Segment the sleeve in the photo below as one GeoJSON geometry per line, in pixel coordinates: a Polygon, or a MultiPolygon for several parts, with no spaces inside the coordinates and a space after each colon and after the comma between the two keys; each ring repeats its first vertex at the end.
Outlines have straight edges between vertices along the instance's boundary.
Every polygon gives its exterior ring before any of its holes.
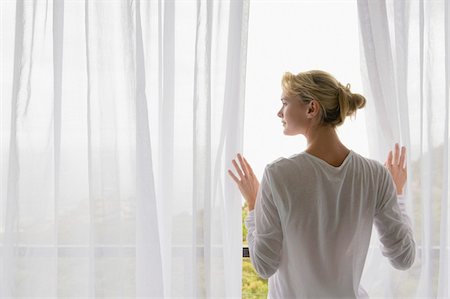
{"type": "Polygon", "coordinates": [[[245,222],[248,232],[247,239],[249,247],[251,261],[256,271],[261,277],[266,279],[273,275],[277,270],[281,259],[281,250],[283,237],[281,225],[277,208],[274,203],[270,180],[269,171],[268,167],[266,167],[261,181],[256,200],[255,209],[248,214],[245,222]]]}
{"type": "Polygon", "coordinates": [[[377,229],[381,243],[382,254],[388,258],[393,267],[400,270],[405,270],[411,267],[415,258],[415,244],[410,220],[405,210],[405,196],[401,196],[397,197],[392,178],[389,172],[383,167],[382,179],[380,189],[380,195],[378,199],[375,216],[375,225],[377,229]]]}

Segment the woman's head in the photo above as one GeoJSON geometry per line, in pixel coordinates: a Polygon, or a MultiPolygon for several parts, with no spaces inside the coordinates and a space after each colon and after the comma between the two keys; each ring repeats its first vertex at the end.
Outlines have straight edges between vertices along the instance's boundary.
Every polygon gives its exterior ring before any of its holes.
{"type": "Polygon", "coordinates": [[[302,102],[306,104],[316,100],[320,107],[320,112],[318,115],[320,125],[329,125],[333,127],[341,125],[347,116],[355,115],[357,109],[364,107],[366,102],[365,98],[359,94],[351,93],[349,83],[345,87],[330,74],[326,72],[318,70],[313,70],[302,72],[295,75],[288,72],[283,75],[282,82],[283,93],[287,96],[297,96],[302,102]]]}

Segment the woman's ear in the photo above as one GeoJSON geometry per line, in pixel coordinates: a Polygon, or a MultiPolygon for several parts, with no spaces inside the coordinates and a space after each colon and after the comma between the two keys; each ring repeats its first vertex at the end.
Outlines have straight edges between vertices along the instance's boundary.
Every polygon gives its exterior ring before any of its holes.
{"type": "Polygon", "coordinates": [[[317,100],[313,100],[309,102],[307,110],[307,118],[313,118],[317,116],[320,110],[320,105],[318,101],[317,100]]]}

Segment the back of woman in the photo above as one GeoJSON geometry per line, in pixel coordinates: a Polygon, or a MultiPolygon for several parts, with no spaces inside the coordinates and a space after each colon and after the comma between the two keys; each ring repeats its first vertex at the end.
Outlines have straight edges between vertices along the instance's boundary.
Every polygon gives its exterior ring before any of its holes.
{"type": "MultiPolygon", "coordinates": [[[[367,252],[374,220],[377,211],[383,202],[396,199],[395,191],[388,173],[381,164],[364,158],[351,151],[344,161],[339,167],[335,167],[316,157],[304,152],[286,159],[279,159],[266,167],[260,190],[266,194],[254,212],[265,216],[257,220],[258,234],[282,235],[278,270],[270,281],[271,290],[277,290],[272,297],[276,298],[299,297],[339,297],[352,298],[364,292],[358,288],[367,252]],[[273,204],[279,214],[272,218],[265,211],[273,204]]],[[[265,257],[266,264],[272,250],[277,246],[278,239],[274,238],[258,248],[254,253],[265,257]]],[[[268,271],[268,267],[260,267],[261,272],[268,271]]],[[[273,260],[273,265],[277,264],[277,260],[273,260]]]]}
{"type": "Polygon", "coordinates": [[[309,145],[305,151],[287,158],[281,158],[267,165],[260,185],[246,159],[238,155],[241,167],[233,160],[240,179],[229,171],[249,205],[249,214],[246,223],[248,230],[248,241],[252,263],[259,275],[269,279],[269,298],[362,298],[368,296],[359,285],[368,249],[373,223],[378,230],[384,255],[389,258],[393,266],[399,269],[409,268],[414,261],[415,249],[413,237],[401,195],[406,180],[405,149],[400,152],[397,144],[393,158],[391,152],[385,167],[377,161],[367,159],[348,149],[340,142],[334,129],[358,108],[364,106],[365,100],[362,96],[356,95],[353,103],[349,86],[345,88],[330,75],[320,71],[312,71],[296,75],[286,74],[283,79],[283,108],[277,113],[284,123],[285,135],[303,134],[307,139],[309,145]]]}

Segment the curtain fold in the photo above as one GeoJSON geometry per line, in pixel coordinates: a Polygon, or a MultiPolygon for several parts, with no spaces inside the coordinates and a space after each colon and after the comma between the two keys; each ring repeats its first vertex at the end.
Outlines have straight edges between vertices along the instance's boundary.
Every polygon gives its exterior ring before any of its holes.
{"type": "MultiPolygon", "coordinates": [[[[450,220],[449,213],[442,213],[440,221],[440,254],[441,266],[439,267],[438,296],[445,297],[445,296],[450,297],[450,274],[449,276],[450,268],[450,220]]],[[[450,3],[445,1],[444,9],[445,19],[444,23],[446,28],[445,33],[445,53],[447,53],[445,57],[445,80],[447,88],[445,90],[445,97],[446,101],[444,123],[450,124],[450,55],[448,55],[450,52],[450,3]]],[[[445,211],[450,211],[449,199],[450,197],[449,181],[450,183],[449,170],[450,163],[449,158],[449,144],[447,141],[447,146],[444,146],[442,155],[443,157],[442,179],[444,183],[442,195],[442,205],[441,209],[445,211]]],[[[450,125],[444,126],[443,136],[450,136],[450,125]]]]}
{"type": "Polygon", "coordinates": [[[140,7],[140,0],[136,0],[136,9],[134,13],[135,19],[135,60],[134,64],[135,70],[136,98],[136,180],[137,195],[136,200],[136,208],[138,212],[136,216],[136,280],[136,297],[165,297],[167,275],[164,275],[167,270],[164,267],[162,238],[160,234],[160,223],[159,219],[164,218],[164,214],[158,213],[157,208],[157,202],[153,169],[151,139],[149,127],[147,101],[145,88],[146,84],[146,74],[143,41],[141,16],[140,7]]]}
{"type": "Polygon", "coordinates": [[[2,182],[0,208],[0,297],[41,297],[49,298],[72,297],[164,298],[183,297],[207,298],[216,297],[237,298],[241,297],[241,201],[239,193],[226,174],[235,154],[242,151],[246,49],[249,1],[100,1],[20,1],[2,3],[2,39],[1,164],[2,182]]]}
{"type": "Polygon", "coordinates": [[[408,170],[409,176],[406,191],[409,214],[413,221],[418,253],[413,267],[404,273],[391,269],[383,258],[376,251],[376,238],[372,239],[371,251],[363,278],[363,283],[371,296],[444,298],[448,298],[449,270],[449,204],[448,154],[449,138],[449,52],[449,4],[445,1],[380,1],[358,0],[363,86],[368,99],[366,116],[371,156],[383,162],[387,153],[396,141],[408,146],[408,170]]]}
{"type": "Polygon", "coordinates": [[[211,176],[211,86],[211,55],[212,7],[212,3],[204,1],[197,1],[197,12],[198,20],[196,29],[194,85],[193,116],[193,176],[194,180],[193,193],[193,213],[200,215],[194,219],[193,227],[202,226],[204,229],[194,230],[193,243],[194,248],[198,247],[203,248],[199,257],[193,253],[193,264],[195,265],[193,275],[195,288],[194,297],[210,297],[211,293],[211,263],[212,259],[211,226],[211,200],[209,200],[212,196],[211,187],[212,183],[211,176]]]}
{"type": "MultiPolygon", "coordinates": [[[[159,181],[157,185],[159,189],[157,200],[158,208],[158,213],[162,215],[171,215],[171,200],[166,200],[175,198],[175,183],[173,179],[175,176],[174,156],[175,148],[174,149],[175,119],[175,1],[160,1],[158,3],[158,38],[159,42],[158,57],[158,76],[159,86],[157,87],[159,91],[158,97],[159,113],[155,118],[157,119],[159,131],[157,142],[159,149],[157,158],[159,163],[159,167],[154,169],[158,174],[159,181]]],[[[159,221],[160,234],[162,238],[162,260],[164,264],[164,278],[167,285],[165,289],[165,294],[171,294],[171,272],[172,254],[171,250],[172,246],[172,217],[163,217],[159,221]]],[[[146,42],[152,44],[152,38],[146,42]]],[[[156,67],[156,61],[153,66],[156,67]]]]}
{"type": "MultiPolygon", "coordinates": [[[[2,166],[7,165],[9,170],[5,172],[2,167],[2,177],[5,173],[9,178],[5,183],[2,179],[2,185],[7,187],[2,189],[2,219],[4,219],[2,226],[3,231],[2,240],[2,256],[1,263],[2,267],[1,271],[2,287],[0,287],[0,294],[4,297],[12,297],[15,271],[14,267],[15,263],[15,257],[17,250],[14,246],[17,242],[17,238],[14,232],[18,230],[15,224],[18,211],[17,200],[18,194],[18,174],[17,143],[16,139],[17,133],[17,125],[15,120],[17,116],[17,109],[11,109],[11,115],[9,127],[9,135],[5,136],[2,130],[2,153],[8,148],[8,157],[2,155],[2,166]],[[4,146],[6,141],[4,137],[9,137],[9,142],[8,146],[4,146]]],[[[23,1],[17,1],[14,24],[15,30],[15,36],[9,40],[14,41],[13,61],[14,61],[12,69],[13,73],[10,86],[12,86],[11,99],[11,107],[17,107],[17,99],[19,92],[19,83],[22,75],[21,68],[24,50],[24,6],[23,1]]],[[[2,122],[2,127],[7,124],[2,122]]],[[[3,56],[2,58],[2,66],[3,64],[3,56]]]]}

